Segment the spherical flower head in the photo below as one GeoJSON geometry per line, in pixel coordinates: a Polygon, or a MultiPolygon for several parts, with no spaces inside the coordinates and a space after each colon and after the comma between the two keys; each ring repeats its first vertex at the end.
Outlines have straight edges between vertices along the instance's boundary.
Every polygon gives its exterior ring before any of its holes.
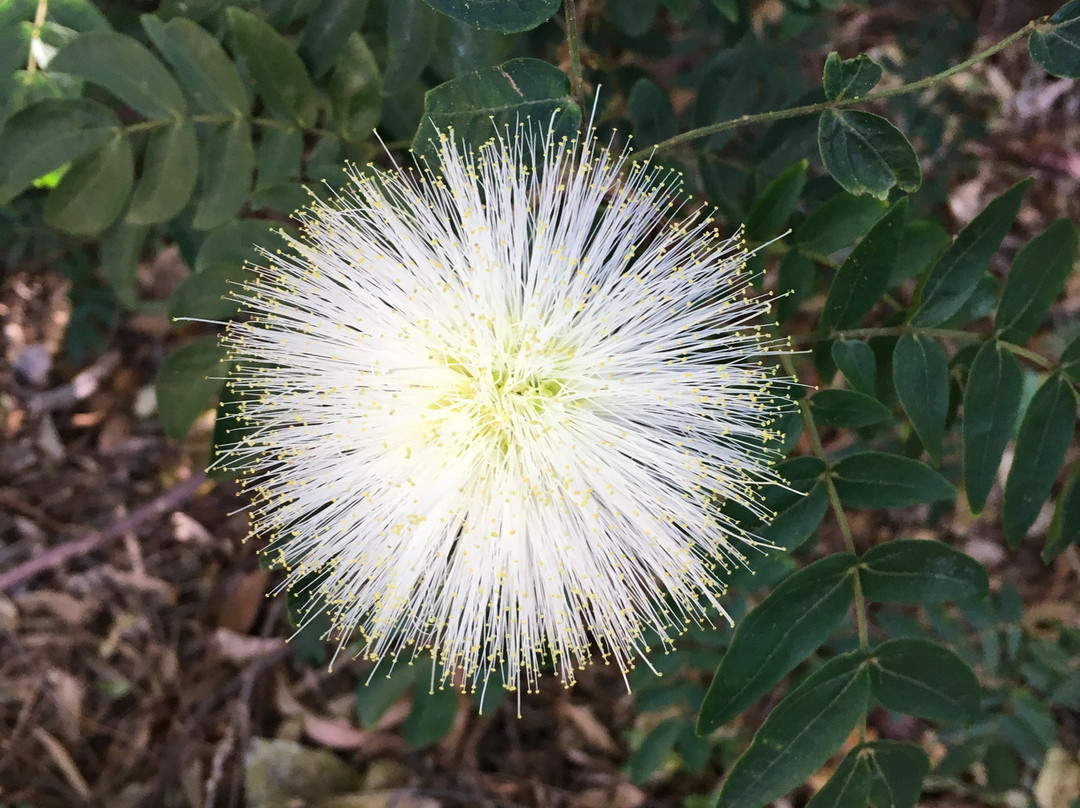
{"type": "Polygon", "coordinates": [[[690,210],[675,175],[597,146],[590,134],[568,141],[523,124],[471,150],[457,143],[451,130],[438,138],[439,169],[351,170],[348,190],[301,213],[306,232],[286,255],[274,256],[238,294],[248,315],[231,325],[224,340],[235,363],[229,385],[247,398],[243,436],[223,448],[226,466],[242,469],[254,500],[252,533],[270,537],[266,552],[288,570],[288,585],[309,590],[309,606],[329,614],[340,642],[367,659],[395,661],[430,652],[444,680],[473,689],[497,672],[511,690],[552,668],[566,684],[594,657],[628,670],[639,657],[670,644],[686,627],[722,613],[723,573],[759,543],[722,510],[727,501],[764,516],[760,490],[775,481],[768,444],[778,402],[763,355],[779,346],[759,330],[769,300],[752,294],[742,235],[721,239],[707,209],[690,210]]]}

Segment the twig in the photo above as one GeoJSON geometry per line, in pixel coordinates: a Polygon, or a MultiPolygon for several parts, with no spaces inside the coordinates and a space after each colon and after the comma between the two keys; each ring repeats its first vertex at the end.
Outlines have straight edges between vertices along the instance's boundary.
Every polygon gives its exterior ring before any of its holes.
{"type": "Polygon", "coordinates": [[[169,489],[153,501],[134,511],[102,531],[55,547],[5,573],[0,575],[0,592],[13,589],[39,573],[57,567],[72,558],[89,552],[108,543],[121,538],[127,533],[137,529],[147,522],[163,514],[173,510],[193,496],[206,480],[206,475],[200,472],[169,489]]]}
{"type": "Polygon", "coordinates": [[[95,393],[104,379],[120,364],[120,353],[113,351],[104,355],[77,375],[68,383],[31,397],[27,403],[28,409],[33,413],[63,409],[70,407],[95,393]]]}

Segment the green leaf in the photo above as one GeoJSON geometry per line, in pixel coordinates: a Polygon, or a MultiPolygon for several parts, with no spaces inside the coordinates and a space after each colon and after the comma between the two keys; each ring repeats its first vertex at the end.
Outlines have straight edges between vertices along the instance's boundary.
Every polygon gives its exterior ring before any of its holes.
{"type": "Polygon", "coordinates": [[[797,665],[825,642],[843,623],[853,596],[853,568],[857,559],[850,553],[837,553],[813,563],[785,579],[772,593],[738,623],[730,643],[705,697],[698,717],[697,733],[705,735],[724,725],[772,688],[797,665]]]}
{"type": "Polygon", "coordinates": [[[78,36],[55,56],[49,66],[50,71],[77,75],[104,88],[121,101],[150,119],[170,118],[187,114],[187,104],[179,85],[162,63],[145,47],[130,37],[111,31],[93,31],[78,36]]]}
{"type": "Polygon", "coordinates": [[[919,638],[900,638],[886,641],[875,648],[870,657],[870,684],[874,697],[889,710],[944,722],[968,723],[975,717],[979,704],[980,688],[974,673],[955,653],[933,641],[919,638]]]}
{"type": "Polygon", "coordinates": [[[402,728],[402,734],[408,749],[413,750],[434,744],[446,735],[452,729],[460,704],[459,692],[451,685],[441,685],[436,683],[431,691],[427,682],[420,681],[414,693],[414,701],[412,709],[402,728]]]}
{"type": "Polygon", "coordinates": [[[795,231],[794,238],[800,249],[806,252],[826,256],[849,246],[865,234],[882,216],[888,208],[887,202],[868,196],[854,196],[844,191],[833,195],[812,214],[795,231]]]}
{"type": "Polygon", "coordinates": [[[721,789],[717,803],[724,808],[757,808],[776,799],[803,782],[837,751],[865,712],[869,694],[866,662],[861,652],[838,656],[822,665],[808,676],[772,709],[745,752],[735,763],[721,789]]]}
{"type": "Polygon", "coordinates": [[[435,44],[439,20],[438,15],[423,0],[397,0],[393,13],[387,16],[387,33],[388,53],[383,74],[383,92],[389,97],[400,95],[418,78],[431,59],[435,44]]]}
{"type": "Polygon", "coordinates": [[[1051,305],[1061,293],[1077,257],[1078,235],[1076,225],[1066,219],[1058,219],[1043,232],[1027,243],[1016,255],[1010,269],[995,318],[995,325],[1000,339],[1017,344],[1024,344],[1042,323],[1051,305]]]}
{"type": "Polygon", "coordinates": [[[822,159],[829,174],[848,192],[854,194],[870,194],[884,200],[892,187],[897,186],[908,193],[917,190],[921,184],[921,168],[913,148],[905,136],[889,120],[868,112],[848,110],[827,110],[821,114],[818,131],[818,143],[822,159]]]}
{"type": "Polygon", "coordinates": [[[138,260],[149,229],[142,226],[132,226],[117,222],[102,234],[99,246],[99,263],[102,275],[119,302],[127,309],[134,309],[137,304],[137,278],[138,260]]]}
{"type": "Polygon", "coordinates": [[[907,331],[897,342],[893,354],[893,380],[898,396],[903,407],[934,464],[941,464],[942,446],[949,400],[949,382],[948,361],[942,348],[936,340],[907,331]]]}
{"type": "Polygon", "coordinates": [[[834,101],[859,98],[867,93],[877,85],[883,73],[882,67],[865,54],[861,54],[853,59],[841,60],[836,51],[828,53],[823,72],[823,85],[827,101],[834,101]]]}
{"type": "Polygon", "coordinates": [[[124,130],[116,130],[111,140],[98,150],[84,156],[75,162],[46,200],[44,210],[44,220],[52,227],[72,234],[87,235],[99,233],[117,220],[123,210],[131,191],[133,180],[133,158],[130,140],[124,130]]]}
{"type": "Polygon", "coordinates": [[[799,498],[796,502],[777,514],[768,525],[755,531],[763,540],[778,547],[786,552],[793,551],[803,544],[816,530],[828,508],[828,497],[824,482],[818,481],[805,496],[799,498]]]}
{"type": "Polygon", "coordinates": [[[813,262],[802,253],[796,250],[791,250],[784,255],[780,262],[777,277],[777,317],[781,323],[786,322],[797,313],[800,306],[812,293],[815,274],[813,262]]]}
{"type": "Polygon", "coordinates": [[[849,254],[838,269],[829,290],[819,324],[819,333],[826,336],[833,330],[856,326],[862,318],[884,295],[902,233],[909,205],[908,197],[904,197],[894,204],[849,254]]]}
{"type": "Polygon", "coordinates": [[[509,33],[515,33],[535,28],[550,18],[559,8],[559,0],[426,0],[431,6],[446,15],[479,28],[497,30],[509,33]]]}
{"type": "Polygon", "coordinates": [[[876,359],[872,350],[864,341],[853,339],[842,339],[833,342],[831,348],[832,358],[852,389],[870,396],[875,395],[877,379],[876,359]]]}
{"type": "Polygon", "coordinates": [[[191,318],[219,321],[228,320],[235,316],[240,307],[239,301],[230,294],[238,289],[250,277],[245,266],[234,263],[220,263],[201,271],[189,274],[177,287],[169,298],[168,307],[170,319],[191,318]]]}
{"type": "Polygon", "coordinates": [[[752,243],[765,242],[780,231],[784,226],[794,211],[805,185],[808,162],[804,159],[794,163],[782,172],[765,188],[748,213],[745,226],[745,237],[752,243]]]}
{"type": "Polygon", "coordinates": [[[331,106],[331,116],[335,129],[345,141],[356,142],[368,140],[383,113],[382,82],[375,59],[361,36],[355,33],[348,40],[336,64],[328,82],[327,91],[331,106]]]}
{"type": "Polygon", "coordinates": [[[303,63],[291,44],[269,25],[254,15],[232,5],[226,9],[226,15],[236,48],[253,80],[257,91],[276,116],[290,119],[303,129],[312,129],[318,116],[320,100],[303,63]]]}
{"type": "Polygon", "coordinates": [[[971,295],[989,265],[991,259],[1016,217],[1023,194],[1032,180],[1028,179],[1018,183],[992,201],[963,229],[954,242],[933,266],[923,288],[921,304],[911,319],[911,325],[923,327],[938,326],[959,310],[971,295]]]}
{"type": "Polygon", "coordinates": [[[107,107],[92,101],[80,99],[43,99],[15,113],[0,131],[0,153],[5,157],[0,162],[0,205],[4,205],[32,184],[34,180],[109,143],[120,130],[118,121],[107,107]]]}
{"type": "Polygon", "coordinates": [[[859,573],[864,593],[869,600],[881,603],[930,603],[946,601],[960,602],[984,597],[988,591],[988,577],[985,568],[971,557],[945,544],[932,540],[896,539],[877,546],[865,553],[860,560],[859,573]]]}
{"type": "Polygon", "coordinates": [[[204,336],[178,349],[165,358],[158,371],[155,388],[159,418],[166,434],[170,437],[178,440],[184,437],[198,416],[208,408],[210,400],[221,391],[229,365],[225,362],[226,352],[215,336],[204,336]]]}
{"type": "Polygon", "coordinates": [[[303,148],[303,132],[293,127],[278,128],[274,127],[264,131],[257,150],[256,157],[257,174],[255,188],[260,189],[268,188],[287,183],[300,174],[303,148]]]}
{"type": "Polygon", "coordinates": [[[953,242],[947,231],[937,222],[926,220],[909,220],[905,226],[898,253],[888,284],[890,288],[919,275],[929,267],[953,242]]]}
{"type": "Polygon", "coordinates": [[[964,483],[970,509],[976,514],[981,512],[997,474],[1006,446],[1013,435],[1019,412],[1023,382],[1021,368],[1015,356],[992,339],[980,347],[971,365],[964,397],[962,430],[963,444],[964,483]]]}
{"type": "Polygon", "coordinates": [[[150,224],[171,219],[185,207],[193,192],[198,166],[198,145],[193,124],[186,118],[168,127],[154,131],[150,136],[143,159],[143,172],[136,185],[126,218],[130,224],[150,224]]]}
{"type": "Polygon", "coordinates": [[[1045,381],[1036,392],[1029,405],[1022,420],[1016,442],[1013,462],[1006,482],[1003,513],[1004,528],[1010,548],[1017,547],[1036,518],[1043,503],[1049,495],[1073,436],[1077,407],[1076,396],[1070,383],[1059,376],[1052,376],[1045,381]]]}
{"type": "Polygon", "coordinates": [[[878,452],[865,452],[844,457],[834,467],[834,483],[843,505],[854,508],[890,508],[905,507],[921,503],[955,499],[956,490],[947,480],[928,466],[914,459],[878,452]]]}
{"type": "Polygon", "coordinates": [[[1063,351],[1059,359],[1059,366],[1064,373],[1075,381],[1080,381],[1080,333],[1072,341],[1063,351]]]}
{"type": "Polygon", "coordinates": [[[212,130],[204,147],[200,179],[200,197],[193,216],[193,226],[197,229],[212,229],[234,218],[249,193],[254,165],[254,151],[247,119],[240,119],[232,123],[219,126],[212,130]]]}
{"type": "Polygon", "coordinates": [[[685,725],[685,720],[677,718],[670,718],[663,721],[647,733],[627,763],[628,773],[631,781],[638,784],[645,782],[661,765],[674,748],[676,741],[685,725]]]}
{"type": "Polygon", "coordinates": [[[577,135],[581,118],[580,108],[569,98],[569,83],[565,75],[552,65],[537,59],[520,58],[449,81],[429,91],[425,97],[424,117],[412,144],[414,150],[431,158],[433,142],[437,142],[436,130],[447,135],[452,126],[455,136],[467,144],[480,144],[508,126],[513,133],[519,124],[546,128],[553,114],[560,111],[555,124],[556,140],[561,133],[573,138],[577,135]]]}
{"type": "Polygon", "coordinates": [[[171,66],[193,102],[206,113],[224,115],[246,115],[250,110],[250,101],[234,66],[215,38],[189,19],[177,17],[166,23],[151,15],[143,15],[140,20],[147,35],[171,66]]]}
{"type": "Polygon", "coordinates": [[[1080,0],[1070,0],[1051,17],[1048,23],[1037,26],[1030,36],[1028,42],[1030,54],[1033,60],[1049,73],[1057,76],[1071,78],[1080,78],[1080,0]]]}
{"type": "Polygon", "coordinates": [[[649,31],[655,19],[659,4],[659,0],[622,0],[622,2],[605,4],[604,10],[618,31],[631,37],[640,37],[649,31]]]}
{"type": "Polygon", "coordinates": [[[889,420],[893,416],[889,408],[871,396],[860,392],[835,388],[827,388],[815,394],[808,400],[817,425],[824,428],[846,428],[857,429],[889,420]]]}
{"type": "Polygon", "coordinates": [[[346,47],[347,41],[360,29],[367,11],[368,0],[320,0],[306,23],[298,48],[299,54],[309,68],[312,76],[318,78],[328,71],[346,47]]]}
{"type": "Polygon", "coordinates": [[[373,728],[385,712],[404,695],[407,690],[416,683],[418,670],[417,666],[401,661],[391,665],[380,665],[369,678],[361,676],[355,688],[356,709],[361,725],[368,729],[373,728]]]}
{"type": "Polygon", "coordinates": [[[916,743],[888,740],[878,740],[861,746],[861,753],[867,760],[871,774],[870,801],[874,808],[915,808],[922,791],[923,782],[930,769],[930,761],[925,751],[916,743]]]}
{"type": "Polygon", "coordinates": [[[636,148],[645,148],[673,136],[677,131],[677,120],[667,93],[645,76],[635,82],[630,91],[627,101],[627,112],[632,125],[636,148]]]}
{"type": "Polygon", "coordinates": [[[857,747],[849,752],[841,761],[832,775],[822,788],[806,803],[806,808],[866,808],[870,790],[870,770],[868,762],[861,749],[857,747]]]}
{"type": "Polygon", "coordinates": [[[1047,533],[1046,543],[1041,555],[1044,562],[1047,563],[1061,553],[1071,544],[1080,540],[1080,462],[1075,466],[1058,499],[1053,519],[1047,533]]]}

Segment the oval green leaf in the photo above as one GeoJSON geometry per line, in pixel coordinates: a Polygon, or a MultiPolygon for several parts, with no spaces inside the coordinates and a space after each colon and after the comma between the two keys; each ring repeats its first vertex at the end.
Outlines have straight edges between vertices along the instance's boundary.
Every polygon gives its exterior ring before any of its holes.
{"type": "Polygon", "coordinates": [[[819,324],[819,334],[828,335],[833,329],[841,329],[857,325],[865,314],[881,299],[888,287],[888,281],[901,239],[909,205],[908,197],[904,197],[895,203],[845,259],[837,271],[829,290],[819,324]]]}
{"type": "Polygon", "coordinates": [[[870,771],[870,801],[874,808],[915,808],[922,791],[923,782],[930,769],[930,760],[925,751],[916,743],[888,740],[879,740],[860,746],[860,753],[867,761],[870,771]]]}
{"type": "Polygon", "coordinates": [[[853,390],[872,396],[875,395],[877,382],[876,358],[871,348],[864,341],[853,339],[843,339],[834,341],[831,347],[831,353],[833,360],[853,390]]]}
{"type": "Polygon", "coordinates": [[[864,593],[869,600],[881,603],[931,603],[947,601],[960,602],[984,597],[988,591],[988,576],[984,567],[968,555],[940,542],[931,540],[899,539],[875,546],[860,558],[859,573],[864,593]]]}
{"type": "Polygon", "coordinates": [[[800,497],[795,503],[778,513],[768,525],[756,531],[760,538],[786,552],[794,551],[813,535],[828,508],[828,496],[824,483],[818,480],[804,496],[800,497]]]}
{"type": "Polygon", "coordinates": [[[144,226],[133,226],[118,222],[103,233],[100,239],[98,257],[101,274],[120,303],[129,310],[137,307],[137,272],[140,255],[149,229],[144,226]]]}
{"type": "Polygon", "coordinates": [[[258,93],[277,116],[291,120],[304,129],[311,129],[317,120],[320,104],[319,97],[303,63],[292,45],[270,26],[254,15],[234,6],[226,9],[226,15],[236,48],[253,80],[258,93]]]}
{"type": "Polygon", "coordinates": [[[905,226],[898,253],[888,284],[890,288],[921,274],[951,245],[952,239],[944,228],[937,222],[920,219],[908,221],[905,226]]]}
{"type": "Polygon", "coordinates": [[[155,387],[159,418],[166,434],[170,437],[178,440],[184,437],[198,416],[208,408],[211,399],[221,391],[229,366],[225,362],[226,352],[215,336],[204,336],[176,350],[163,361],[158,371],[155,387]]]}
{"type": "Polygon", "coordinates": [[[827,110],[821,114],[818,131],[819,150],[827,171],[848,192],[854,194],[869,194],[884,200],[892,188],[898,185],[903,191],[914,192],[921,184],[921,170],[918,159],[909,141],[894,125],[884,118],[868,112],[848,110],[827,110]]]}
{"type": "Polygon", "coordinates": [[[1078,235],[1076,225],[1066,219],[1058,219],[1044,231],[1029,241],[1016,255],[1009,271],[995,318],[995,325],[1000,339],[1017,344],[1024,344],[1043,322],[1051,305],[1061,293],[1077,258],[1078,235]]]}
{"type": "Polygon", "coordinates": [[[191,318],[225,322],[235,316],[240,307],[239,301],[230,294],[238,290],[243,282],[250,279],[248,271],[243,265],[234,263],[220,263],[201,271],[189,274],[177,287],[170,297],[168,303],[169,316],[173,319],[191,318]]]}
{"type": "Polygon", "coordinates": [[[382,80],[374,57],[361,36],[355,33],[348,40],[331,74],[327,87],[327,94],[330,101],[332,121],[336,130],[346,142],[357,142],[369,139],[382,114],[383,103],[382,92],[382,80]]]}
{"type": "Polygon", "coordinates": [[[80,99],[43,99],[15,113],[0,130],[0,153],[5,157],[0,162],[0,205],[5,204],[32,184],[34,180],[108,143],[119,130],[119,122],[108,108],[96,102],[80,99]]]}
{"type": "Polygon", "coordinates": [[[660,767],[668,755],[673,749],[678,738],[686,723],[684,719],[670,718],[663,721],[647,733],[628,761],[627,767],[631,782],[642,783],[660,767]]]}
{"type": "Polygon", "coordinates": [[[869,672],[871,689],[875,698],[889,710],[949,723],[969,723],[977,713],[980,689],[975,673],[952,651],[933,641],[919,638],[900,638],[881,643],[871,654],[869,672]]]}
{"type": "Polygon", "coordinates": [[[45,221],[52,227],[72,234],[85,235],[100,233],[120,216],[129,197],[133,182],[133,158],[131,144],[125,130],[116,130],[112,138],[104,147],[81,158],[75,162],[46,200],[44,210],[45,221]]]}
{"type": "Polygon", "coordinates": [[[854,508],[892,508],[953,499],[956,495],[956,489],[937,472],[917,460],[887,453],[867,452],[845,457],[834,466],[834,483],[843,505],[854,508]]]}
{"type": "Polygon", "coordinates": [[[870,792],[871,778],[869,764],[859,747],[850,751],[841,761],[832,775],[822,788],[806,803],[806,808],[866,808],[870,792]]]}
{"type": "Polygon", "coordinates": [[[363,24],[369,0],[321,0],[306,22],[298,49],[299,54],[309,68],[312,76],[319,78],[333,66],[346,47],[346,43],[363,24]]]}
{"type": "Polygon", "coordinates": [[[847,428],[856,429],[887,421],[893,416],[889,408],[873,397],[860,392],[830,387],[815,394],[808,400],[817,425],[826,428],[847,428]]]}
{"type": "Polygon", "coordinates": [[[1077,410],[1076,395],[1071,384],[1059,376],[1052,376],[1045,381],[1036,392],[1029,405],[1022,420],[1016,442],[1013,462],[1006,482],[1003,513],[1004,528],[1010,548],[1018,547],[1050,493],[1073,437],[1077,410]]]}
{"type": "Polygon", "coordinates": [[[627,101],[627,113],[632,125],[635,145],[639,148],[645,148],[675,135],[677,131],[677,121],[668,93],[645,76],[635,82],[630,91],[627,101]]]}
{"type": "Polygon", "coordinates": [[[995,479],[1006,447],[1013,435],[1019,412],[1023,382],[1021,367],[1014,355],[993,340],[982,345],[976,354],[969,372],[967,385],[964,393],[962,426],[964,481],[969,507],[975,515],[981,512],[995,479]]]}
{"type": "Polygon", "coordinates": [[[250,109],[250,101],[234,65],[214,37],[190,19],[176,17],[166,23],[151,15],[143,15],[140,20],[147,35],[173,69],[186,92],[199,108],[208,113],[226,115],[246,115],[250,109]]]}
{"type": "Polygon", "coordinates": [[[805,185],[808,166],[808,162],[804,159],[796,162],[780,173],[762,192],[748,213],[745,225],[745,235],[747,240],[753,244],[764,242],[778,233],[788,221],[795,209],[805,185]]]}
{"type": "Polygon", "coordinates": [[[200,197],[195,209],[192,225],[198,229],[212,229],[234,218],[250,191],[254,164],[254,152],[248,123],[244,118],[229,124],[222,125],[212,130],[205,144],[200,179],[200,197]]]}
{"type": "Polygon", "coordinates": [[[1059,497],[1054,516],[1047,533],[1046,543],[1041,554],[1043,561],[1047,563],[1061,553],[1071,544],[1080,540],[1080,462],[1074,468],[1059,497]]]}
{"type": "Polygon", "coordinates": [[[744,753],[735,763],[721,789],[717,804],[726,808],[757,808],[776,799],[803,782],[838,750],[855,725],[865,714],[869,693],[866,659],[857,652],[837,657],[822,665],[785,696],[769,714],[744,753]]]}
{"type": "Polygon", "coordinates": [[[440,19],[430,6],[421,0],[397,0],[393,14],[388,15],[386,25],[386,38],[388,49],[383,75],[383,92],[390,97],[399,96],[405,93],[419,77],[431,59],[435,46],[440,19]]]}
{"type": "Polygon", "coordinates": [[[833,101],[858,98],[866,94],[876,86],[883,73],[883,68],[864,53],[852,59],[842,60],[836,51],[828,53],[823,72],[823,86],[827,101],[833,101]]]}
{"type": "Polygon", "coordinates": [[[823,644],[843,623],[853,596],[853,568],[857,559],[850,553],[838,553],[817,561],[787,578],[763,601],[740,621],[706,695],[698,717],[697,733],[705,735],[724,725],[766,693],[796,666],[823,644]]]}
{"type": "Polygon", "coordinates": [[[805,252],[826,256],[851,245],[866,233],[882,216],[888,208],[887,202],[868,196],[854,196],[844,191],[835,194],[826,201],[797,228],[794,237],[800,249],[805,252]]]}
{"type": "Polygon", "coordinates": [[[1031,58],[1051,75],[1069,78],[1080,78],[1080,0],[1070,0],[1051,17],[1048,23],[1037,26],[1029,38],[1028,44],[1031,58]]]}
{"type": "Polygon", "coordinates": [[[198,145],[193,124],[186,118],[173,125],[157,130],[150,136],[143,159],[143,172],[135,187],[126,219],[130,224],[150,224],[171,219],[185,207],[194,189],[198,166],[198,145]]]}
{"type": "Polygon", "coordinates": [[[1018,183],[989,203],[961,232],[953,243],[932,267],[922,290],[921,305],[911,319],[911,324],[922,327],[933,327],[941,324],[958,311],[973,293],[980,279],[986,271],[993,255],[1011,226],[1018,212],[1022,197],[1031,180],[1027,179],[1018,183]]]}
{"type": "Polygon", "coordinates": [[[187,112],[187,104],[180,87],[164,65],[145,47],[130,37],[111,31],[92,31],[79,36],[59,51],[49,66],[50,71],[77,75],[104,88],[121,101],[151,120],[182,116],[187,112]]]}
{"type": "Polygon", "coordinates": [[[435,743],[445,736],[452,728],[461,703],[460,695],[452,685],[435,684],[433,690],[426,679],[419,682],[414,691],[414,700],[412,709],[402,728],[402,734],[408,749],[415,750],[435,743]]]}
{"type": "Polygon", "coordinates": [[[943,440],[949,400],[949,384],[948,361],[942,348],[935,339],[908,332],[897,341],[893,355],[893,381],[900,401],[935,466],[941,462],[943,440]]]}
{"type": "Polygon", "coordinates": [[[508,33],[515,33],[535,28],[555,14],[560,4],[559,0],[426,0],[431,6],[446,15],[479,28],[496,30],[508,33]]]}
{"type": "Polygon", "coordinates": [[[416,683],[418,670],[416,666],[403,663],[391,665],[382,664],[368,677],[361,676],[355,687],[356,711],[362,727],[372,729],[385,712],[404,695],[407,690],[416,683]]]}
{"type": "Polygon", "coordinates": [[[556,112],[560,113],[555,121],[556,137],[564,134],[571,138],[577,135],[581,119],[581,109],[569,98],[569,83],[565,75],[552,65],[538,59],[521,58],[509,61],[500,66],[483,69],[440,85],[426,93],[424,117],[412,144],[414,151],[432,162],[439,132],[447,135],[452,127],[456,137],[468,144],[482,144],[507,126],[514,132],[519,124],[545,127],[556,112]]]}

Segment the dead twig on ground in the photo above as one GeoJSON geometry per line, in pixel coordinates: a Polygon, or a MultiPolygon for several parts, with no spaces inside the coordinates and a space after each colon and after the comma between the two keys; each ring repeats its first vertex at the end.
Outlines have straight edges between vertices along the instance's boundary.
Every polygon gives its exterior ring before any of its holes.
{"type": "Polygon", "coordinates": [[[39,573],[56,567],[76,556],[84,554],[121,538],[126,534],[137,529],[147,522],[176,508],[190,498],[203,484],[207,478],[204,473],[198,473],[167,490],[156,499],[114,523],[102,531],[77,540],[56,546],[0,576],[0,592],[13,589],[39,573]]]}

